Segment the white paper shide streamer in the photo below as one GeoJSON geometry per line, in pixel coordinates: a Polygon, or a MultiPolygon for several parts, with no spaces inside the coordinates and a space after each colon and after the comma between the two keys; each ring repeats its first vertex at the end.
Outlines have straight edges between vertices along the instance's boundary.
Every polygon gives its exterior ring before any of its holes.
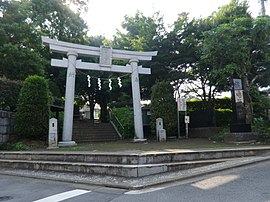
{"type": "Polygon", "coordinates": [[[91,85],[91,76],[87,75],[88,86],[90,89],[91,85]]]}
{"type": "Polygon", "coordinates": [[[112,89],[112,81],[113,80],[109,79],[109,86],[110,92],[112,89]]]}
{"type": "Polygon", "coordinates": [[[102,79],[98,78],[98,89],[101,90],[101,80],[102,79]]]}
{"type": "Polygon", "coordinates": [[[118,85],[121,89],[122,85],[121,78],[119,77],[117,78],[118,82],[118,85]]]}

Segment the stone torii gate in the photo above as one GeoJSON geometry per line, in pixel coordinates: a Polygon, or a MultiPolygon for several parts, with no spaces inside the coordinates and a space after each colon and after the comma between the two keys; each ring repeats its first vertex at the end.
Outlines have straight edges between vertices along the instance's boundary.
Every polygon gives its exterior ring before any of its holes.
{"type": "Polygon", "coordinates": [[[54,66],[67,68],[66,88],[65,97],[64,117],[63,130],[62,142],[59,142],[59,146],[72,146],[77,144],[72,139],[73,119],[75,83],[76,69],[106,71],[124,73],[131,73],[134,118],[135,138],[139,141],[144,139],[142,118],[141,106],[140,102],[141,98],[140,93],[139,78],[139,74],[151,74],[151,69],[138,66],[139,61],[151,61],[153,56],[157,56],[157,51],[149,52],[141,52],[121,50],[117,50],[107,46],[95,47],[65,42],[52,39],[46,37],[42,37],[43,44],[48,45],[51,51],[58,53],[67,54],[68,59],[63,58],[62,60],[56,59],[51,59],[51,65],[54,66]],[[78,56],[90,57],[93,56],[99,57],[99,64],[97,63],[82,62],[81,60],[77,60],[78,56]],[[115,65],[112,64],[112,60],[124,60],[129,61],[129,64],[125,66],[115,65]]]}

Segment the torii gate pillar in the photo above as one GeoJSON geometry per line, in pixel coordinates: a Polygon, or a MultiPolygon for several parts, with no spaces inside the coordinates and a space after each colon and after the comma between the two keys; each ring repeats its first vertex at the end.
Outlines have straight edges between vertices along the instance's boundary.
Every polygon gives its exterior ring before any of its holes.
{"type": "Polygon", "coordinates": [[[143,126],[142,117],[141,105],[140,101],[141,99],[140,92],[139,79],[138,64],[139,60],[137,59],[132,59],[129,61],[132,69],[131,79],[132,83],[132,90],[133,102],[134,118],[134,122],[135,136],[137,140],[142,141],[144,140],[143,126]]]}
{"type": "Polygon", "coordinates": [[[72,141],[73,120],[74,104],[75,83],[76,71],[76,61],[78,54],[78,53],[74,51],[70,51],[67,53],[68,59],[68,64],[66,80],[65,102],[64,111],[64,116],[63,131],[62,142],[59,142],[59,146],[74,146],[76,145],[75,141],[72,141]]]}

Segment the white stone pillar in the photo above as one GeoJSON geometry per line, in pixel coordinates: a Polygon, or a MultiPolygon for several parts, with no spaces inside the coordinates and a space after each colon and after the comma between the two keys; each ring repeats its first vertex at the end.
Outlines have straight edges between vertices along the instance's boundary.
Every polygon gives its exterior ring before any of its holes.
{"type": "Polygon", "coordinates": [[[68,65],[66,81],[65,103],[64,112],[63,134],[62,138],[62,142],[59,142],[59,146],[73,146],[77,144],[72,140],[73,121],[74,103],[75,84],[76,68],[76,60],[78,55],[77,52],[71,51],[70,50],[67,54],[68,58],[68,65]]]}
{"type": "Polygon", "coordinates": [[[140,104],[141,99],[140,92],[139,79],[138,64],[139,60],[137,59],[132,59],[129,61],[132,69],[131,79],[132,83],[132,91],[133,103],[134,117],[134,121],[135,135],[137,140],[141,140],[142,141],[146,139],[144,139],[143,128],[142,115],[141,106],[141,102],[140,104]]]}

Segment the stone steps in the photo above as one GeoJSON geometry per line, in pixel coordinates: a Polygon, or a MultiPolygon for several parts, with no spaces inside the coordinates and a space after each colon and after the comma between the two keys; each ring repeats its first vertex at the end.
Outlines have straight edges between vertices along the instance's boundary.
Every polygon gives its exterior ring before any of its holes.
{"type": "Polygon", "coordinates": [[[198,167],[204,166],[216,163],[224,162],[229,159],[221,159],[198,161],[180,162],[176,163],[156,164],[131,165],[123,164],[107,164],[95,163],[73,162],[49,161],[43,161],[21,160],[0,160],[0,167],[5,168],[22,169],[26,169],[44,171],[69,172],[85,174],[105,175],[125,177],[141,177],[167,172],[183,170],[198,167]]]}
{"type": "Polygon", "coordinates": [[[117,133],[113,127],[110,123],[94,123],[93,121],[87,120],[76,120],[74,121],[73,132],[73,140],[78,143],[98,142],[111,141],[115,141],[120,139],[120,138],[117,133]]]}
{"type": "Polygon", "coordinates": [[[269,152],[270,148],[253,148],[208,150],[196,151],[168,152],[158,153],[154,152],[144,153],[133,153],[122,152],[127,154],[115,153],[111,153],[69,152],[0,152],[0,167],[7,168],[21,169],[40,170],[46,171],[67,172],[103,175],[108,175],[124,177],[140,177],[163,173],[188,169],[226,161],[243,157],[248,157],[258,155],[269,152]]]}

